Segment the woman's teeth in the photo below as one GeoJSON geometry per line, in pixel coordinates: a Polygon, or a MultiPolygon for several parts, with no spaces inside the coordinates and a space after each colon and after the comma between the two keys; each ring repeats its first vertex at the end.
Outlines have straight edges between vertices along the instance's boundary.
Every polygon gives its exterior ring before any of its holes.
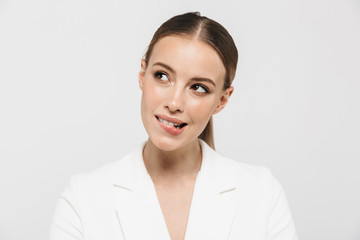
{"type": "Polygon", "coordinates": [[[184,123],[180,124],[178,124],[164,120],[164,119],[157,117],[158,120],[163,123],[167,125],[173,126],[177,128],[178,129],[180,129],[187,124],[184,123]]]}

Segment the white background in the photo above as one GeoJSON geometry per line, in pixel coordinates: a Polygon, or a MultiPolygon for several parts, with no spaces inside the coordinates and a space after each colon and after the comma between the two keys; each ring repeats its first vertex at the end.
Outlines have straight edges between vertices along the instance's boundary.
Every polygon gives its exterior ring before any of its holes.
{"type": "Polygon", "coordinates": [[[237,160],[269,167],[285,188],[300,239],[307,240],[360,240],[360,234],[360,56],[360,2],[353,0],[313,0],[291,1],[287,0],[183,1],[54,0],[0,0],[0,240],[46,239],[57,199],[72,174],[88,171],[120,158],[133,149],[147,137],[140,118],[140,91],[137,84],[137,75],[142,57],[153,33],[160,24],[175,14],[196,10],[224,25],[235,39],[240,54],[238,71],[234,83],[235,91],[227,108],[215,118],[215,134],[217,150],[222,154],[237,160]]]}

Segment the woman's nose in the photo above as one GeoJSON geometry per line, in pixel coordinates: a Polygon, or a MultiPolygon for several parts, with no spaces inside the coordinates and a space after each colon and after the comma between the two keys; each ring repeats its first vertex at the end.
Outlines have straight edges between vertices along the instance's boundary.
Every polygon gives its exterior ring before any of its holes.
{"type": "Polygon", "coordinates": [[[176,112],[183,112],[184,110],[184,104],[185,100],[184,98],[184,94],[181,88],[178,88],[174,86],[172,90],[173,91],[169,91],[169,95],[167,99],[167,101],[165,107],[168,108],[169,111],[173,113],[176,112]]]}

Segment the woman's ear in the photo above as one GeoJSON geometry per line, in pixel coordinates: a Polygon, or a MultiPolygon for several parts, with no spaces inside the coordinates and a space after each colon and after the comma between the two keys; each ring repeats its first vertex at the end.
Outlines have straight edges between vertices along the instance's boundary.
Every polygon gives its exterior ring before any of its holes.
{"type": "Polygon", "coordinates": [[[146,65],[146,60],[144,59],[142,59],[141,64],[141,68],[138,75],[139,86],[142,91],[143,89],[143,80],[145,75],[147,64],[146,65]]]}
{"type": "Polygon", "coordinates": [[[234,90],[233,86],[231,86],[227,88],[223,93],[220,99],[220,103],[219,104],[214,111],[213,114],[215,114],[221,111],[226,106],[228,102],[230,97],[232,94],[234,90]]]}

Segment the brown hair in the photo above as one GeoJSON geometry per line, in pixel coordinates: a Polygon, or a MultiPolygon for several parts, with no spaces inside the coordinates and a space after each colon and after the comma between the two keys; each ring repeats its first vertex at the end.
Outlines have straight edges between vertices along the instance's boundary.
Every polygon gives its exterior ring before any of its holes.
{"type": "MultiPolygon", "coordinates": [[[[226,71],[226,75],[224,80],[223,91],[230,87],[235,75],[237,65],[238,55],[237,49],[231,36],[225,28],[215,21],[204,16],[201,16],[199,12],[190,12],[184,14],[178,15],[171,18],[161,25],[154,34],[146,52],[144,57],[146,62],[148,63],[153,49],[156,43],[162,38],[170,35],[193,36],[203,41],[213,48],[218,54],[221,59],[226,71]]],[[[213,132],[212,116],[207,125],[199,137],[199,138],[203,140],[211,147],[215,150],[213,132]]]]}

